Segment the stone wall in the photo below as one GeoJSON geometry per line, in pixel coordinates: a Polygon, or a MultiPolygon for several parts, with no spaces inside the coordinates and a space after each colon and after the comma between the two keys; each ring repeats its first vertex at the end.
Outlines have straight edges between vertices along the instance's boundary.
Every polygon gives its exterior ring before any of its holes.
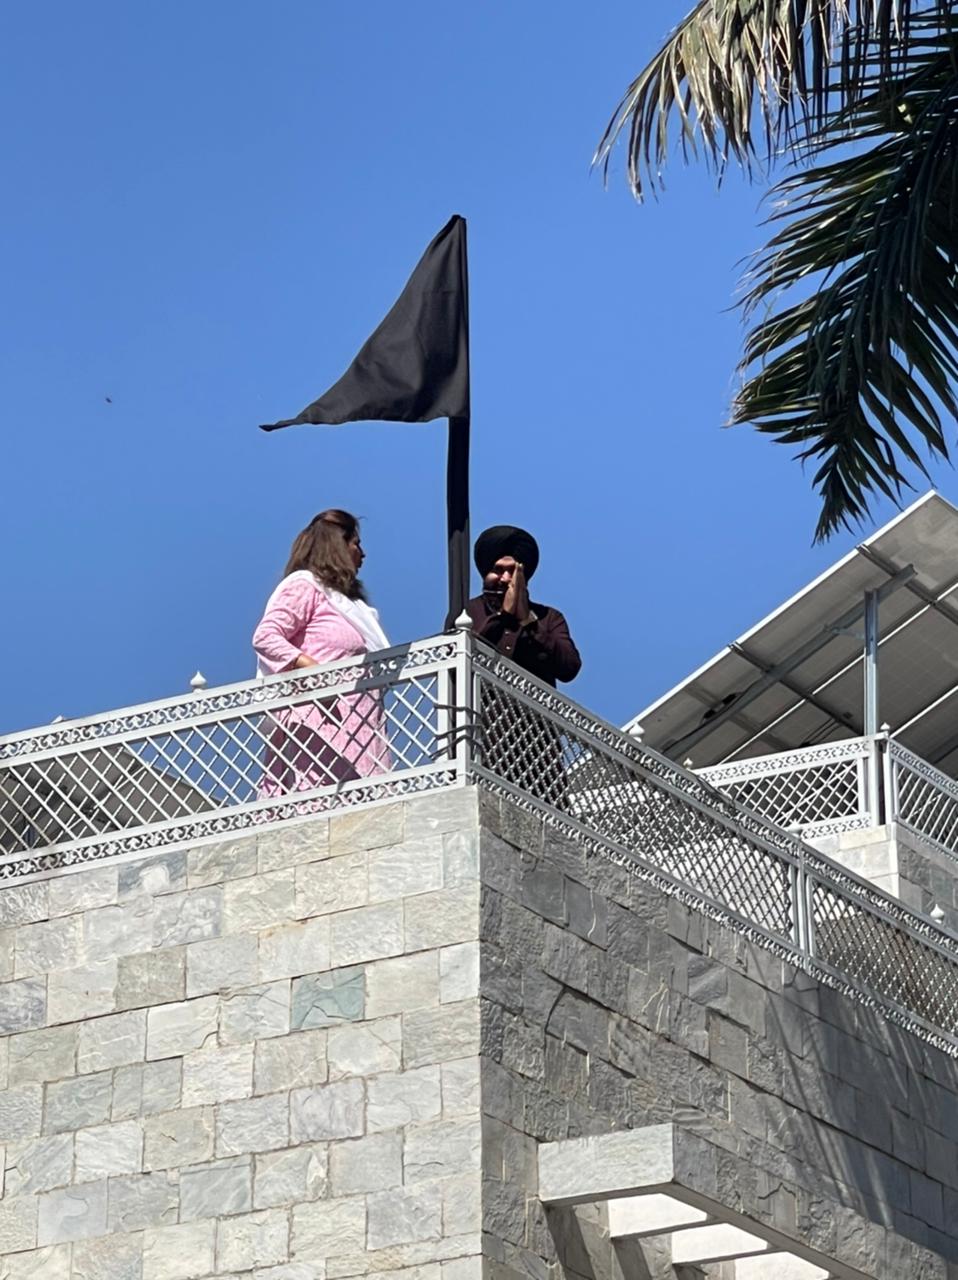
{"type": "MultiPolygon", "coordinates": [[[[558,1258],[568,1274],[619,1274],[599,1217],[543,1210],[535,1196],[537,1143],[671,1121],[708,1139],[716,1154],[702,1176],[724,1205],[882,1280],[958,1275],[939,1258],[958,1259],[958,1062],[724,928],[558,835],[535,816],[483,796],[481,828],[484,1160],[486,1247],[497,1277],[544,1276],[558,1258]]],[[[658,1275],[648,1257],[629,1277],[658,1275]]]]}
{"type": "Polygon", "coordinates": [[[669,1121],[703,1140],[710,1189],[731,1209],[885,1280],[944,1280],[942,1258],[958,1259],[958,1064],[870,1012],[554,832],[544,821],[473,787],[259,832],[239,840],[104,866],[0,890],[0,1136],[6,1181],[0,1207],[0,1280],[345,1280],[358,1275],[412,1280],[546,1280],[560,1276],[675,1279],[666,1258],[648,1249],[628,1262],[611,1248],[601,1208],[544,1211],[537,1197],[537,1144],[669,1121]]]}
{"type": "Polygon", "coordinates": [[[479,1036],[475,793],[459,792],[269,831],[227,843],[110,865],[0,890],[0,1138],[6,1182],[0,1206],[1,1280],[167,1280],[319,1280],[414,1267],[417,1280],[468,1280],[477,1273],[480,1194],[479,1036]]]}

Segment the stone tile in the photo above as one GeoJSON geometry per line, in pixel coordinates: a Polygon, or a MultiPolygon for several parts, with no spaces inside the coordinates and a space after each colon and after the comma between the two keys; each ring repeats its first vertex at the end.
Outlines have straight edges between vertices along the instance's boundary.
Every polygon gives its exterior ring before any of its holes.
{"type": "Polygon", "coordinates": [[[113,958],[73,969],[49,974],[47,990],[47,1021],[52,1024],[77,1021],[113,1012],[116,1006],[117,960],[113,958]]]}
{"type": "Polygon", "coordinates": [[[191,889],[220,883],[225,880],[236,880],[256,874],[257,868],[257,837],[248,836],[235,840],[202,846],[188,851],[187,858],[188,883],[191,889]]]}
{"type": "Polygon", "coordinates": [[[395,846],[390,846],[372,851],[368,859],[369,903],[377,903],[395,900],[417,894],[427,894],[442,888],[442,837],[437,835],[395,846]]]}
{"type": "Polygon", "coordinates": [[[149,1228],[143,1233],[142,1280],[193,1280],[210,1275],[214,1268],[216,1222],[208,1221],[149,1228]]]}
{"type": "Polygon", "coordinates": [[[415,1188],[398,1188],[369,1195],[367,1199],[368,1224],[367,1231],[367,1247],[371,1250],[384,1249],[413,1242],[439,1239],[441,1232],[441,1214],[442,1210],[441,1191],[439,1185],[426,1185],[415,1188]]]}
{"type": "Polygon", "coordinates": [[[73,1268],[71,1274],[72,1280],[141,1280],[142,1254],[142,1237],[138,1234],[105,1236],[101,1238],[78,1242],[73,1245],[73,1268]]]}
{"type": "Polygon", "coordinates": [[[405,935],[405,951],[412,952],[472,941],[479,937],[479,886],[477,881],[465,885],[407,899],[404,903],[405,935]]]}
{"type": "Polygon", "coordinates": [[[481,1256],[476,1255],[450,1259],[441,1263],[441,1280],[482,1280],[483,1272],[483,1260],[481,1256]]]}
{"type": "Polygon", "coordinates": [[[253,1068],[254,1046],[249,1044],[222,1048],[212,1046],[186,1055],[183,1060],[183,1103],[185,1107],[231,1101],[249,1097],[253,1091],[253,1068]]]}
{"type": "Polygon", "coordinates": [[[291,1262],[272,1267],[256,1269],[252,1274],[254,1280],[322,1280],[325,1275],[325,1266],[321,1263],[291,1262]]]}
{"type": "Polygon", "coordinates": [[[329,820],[322,818],[312,818],[307,822],[259,833],[257,840],[258,870],[264,872],[278,870],[320,860],[329,856],[329,820]]]}
{"type": "Polygon", "coordinates": [[[367,1077],[386,1071],[398,1071],[402,1064],[402,1042],[401,1019],[397,1017],[381,1018],[373,1022],[352,1024],[330,1027],[328,1032],[327,1055],[329,1078],[333,1080],[347,1076],[367,1077]]]}
{"type": "Polygon", "coordinates": [[[16,1033],[43,1026],[47,1019],[47,980],[41,976],[0,984],[0,1034],[16,1033]]]}
{"type": "Polygon", "coordinates": [[[479,880],[479,855],[480,839],[478,830],[445,832],[441,837],[442,857],[443,887],[449,888],[479,880]]]}
{"type": "Polygon", "coordinates": [[[148,1171],[177,1168],[208,1161],[212,1158],[214,1146],[214,1123],[212,1107],[191,1107],[148,1117],[142,1122],[144,1135],[143,1168],[148,1171]]]}
{"type": "Polygon", "coordinates": [[[171,948],[147,953],[119,958],[116,994],[116,1007],[123,1010],[184,1000],[186,994],[185,979],[185,948],[171,948]]]}
{"type": "Polygon", "coordinates": [[[271,1093],[326,1082],[328,1075],[326,1053],[326,1032],[322,1030],[296,1032],[288,1036],[258,1042],[255,1047],[254,1086],[257,1094],[271,1093]]]}
{"type": "Polygon", "coordinates": [[[257,1209],[284,1206],[324,1198],[328,1190],[329,1149],[325,1144],[301,1145],[291,1149],[255,1156],[254,1204],[257,1209]]]}
{"type": "Polygon", "coordinates": [[[140,1173],[142,1166],[143,1132],[139,1121],[130,1120],[82,1130],[76,1134],[76,1178],[77,1182],[94,1181],[120,1175],[140,1173]]]}
{"type": "Polygon", "coordinates": [[[24,926],[16,931],[15,947],[14,976],[20,978],[30,977],[60,969],[76,967],[85,960],[81,924],[77,916],[24,926]]]}
{"type": "Polygon", "coordinates": [[[153,947],[159,948],[196,943],[218,937],[222,931],[223,915],[223,892],[219,885],[169,894],[155,903],[153,918],[153,947]]]}
{"type": "MultiPolygon", "coordinates": [[[[85,912],[82,916],[84,952],[88,963],[102,962],[145,950],[150,933],[154,907],[151,898],[140,897],[130,901],[85,912]]],[[[122,869],[120,878],[122,886],[122,869]]]]}
{"type": "Polygon", "coordinates": [[[334,1143],[330,1150],[330,1190],[333,1197],[380,1191],[400,1185],[403,1180],[402,1135],[398,1133],[381,1133],[351,1141],[334,1143]]]}
{"type": "Polygon", "coordinates": [[[118,898],[118,870],[116,866],[92,868],[72,874],[60,874],[48,881],[48,904],[50,918],[64,916],[115,904],[118,898]]]}
{"type": "Polygon", "coordinates": [[[214,995],[153,1008],[148,1012],[147,1058],[151,1060],[176,1056],[203,1047],[207,1040],[216,1035],[218,1019],[218,1000],[214,995]]]}
{"type": "Polygon", "coordinates": [[[255,984],[259,976],[257,938],[251,935],[231,935],[194,943],[186,948],[187,980],[187,995],[192,997],[255,984]]]}
{"type": "Polygon", "coordinates": [[[146,1043],[146,1025],[147,1015],[145,1009],[103,1017],[81,1024],[78,1038],[77,1067],[80,1072],[89,1072],[127,1065],[144,1059],[146,1043]]]}
{"type": "Polygon", "coordinates": [[[338,1256],[362,1254],[366,1247],[366,1197],[358,1196],[333,1200],[296,1205],[292,1207],[290,1245],[292,1259],[321,1262],[338,1256]]]}
{"type": "Polygon", "coordinates": [[[340,913],[334,916],[331,923],[331,964],[337,968],[400,954],[404,951],[403,935],[402,904],[396,903],[366,907],[340,913]]]}
{"type": "Polygon", "coordinates": [[[100,1181],[44,1193],[38,1197],[38,1227],[37,1242],[40,1246],[78,1240],[105,1234],[107,1226],[107,1181],[100,1181]]]}
{"type": "Polygon", "coordinates": [[[410,799],[405,805],[405,839],[416,840],[432,835],[462,830],[471,830],[476,827],[478,815],[478,797],[474,788],[452,790],[424,797],[410,799]]]}
{"type": "Polygon", "coordinates": [[[253,1165],[251,1157],[247,1155],[183,1169],[180,1175],[180,1220],[184,1222],[199,1219],[220,1217],[236,1213],[246,1213],[252,1209],[253,1165]]]}
{"type": "Polygon", "coordinates": [[[300,918],[322,916],[365,905],[368,900],[367,852],[360,851],[297,867],[295,873],[295,917],[300,918]]]}
{"type": "Polygon", "coordinates": [[[69,1131],[100,1124],[109,1120],[112,1101],[113,1080],[111,1072],[104,1071],[49,1085],[46,1089],[43,1123],[43,1132],[49,1134],[69,1131]]]}
{"type": "Polygon", "coordinates": [[[5,887],[0,897],[0,927],[24,925],[47,919],[49,915],[49,881],[42,881],[5,887]]]}
{"type": "Polygon", "coordinates": [[[444,1118],[477,1114],[480,1107],[480,1074],[478,1058],[467,1058],[443,1063],[441,1069],[442,1110],[444,1118]]]}
{"type": "Polygon", "coordinates": [[[476,1119],[409,1127],[405,1135],[404,1168],[404,1181],[408,1184],[429,1180],[446,1179],[480,1169],[481,1145],[480,1122],[476,1119]]]}
{"type": "Polygon", "coordinates": [[[478,1001],[465,1001],[460,1004],[445,1005],[435,1010],[414,1011],[404,1016],[404,1065],[407,1069],[435,1062],[443,1062],[453,1059],[473,1056],[479,1052],[479,1014],[478,1001]]]}
{"type": "Polygon", "coordinates": [[[465,1000],[479,996],[479,944],[475,942],[468,942],[459,945],[444,947],[439,954],[440,988],[440,998],[442,1003],[451,1003],[465,1000]]]}
{"type": "Polygon", "coordinates": [[[442,1230],[445,1237],[454,1237],[482,1231],[482,1177],[479,1172],[446,1178],[441,1184],[442,1196],[442,1230]]]}
{"type": "Polygon", "coordinates": [[[236,1217],[226,1218],[218,1223],[216,1261],[218,1270],[235,1269],[246,1269],[250,1266],[268,1266],[287,1261],[288,1256],[289,1234],[288,1209],[274,1208],[236,1217]]]}
{"type": "Polygon", "coordinates": [[[4,983],[13,979],[14,973],[14,960],[16,933],[16,929],[12,928],[0,929],[0,983],[4,983]]]}
{"type": "Polygon", "coordinates": [[[284,870],[250,877],[224,885],[224,933],[251,933],[275,924],[285,923],[294,917],[294,871],[284,870]]]}
{"type": "Polygon", "coordinates": [[[74,1134],[64,1134],[50,1137],[35,1138],[27,1141],[10,1143],[7,1147],[4,1193],[9,1197],[33,1195],[67,1185],[73,1180],[74,1152],[74,1134]]]}
{"type": "Polygon", "coordinates": [[[333,1084],[294,1091],[290,1096],[290,1131],[293,1142],[314,1141],[361,1136],[364,1131],[364,1086],[362,1080],[348,1080],[333,1084]]]}
{"type": "Polygon", "coordinates": [[[331,818],[329,826],[329,843],[332,856],[336,857],[402,843],[404,838],[404,811],[401,803],[371,808],[362,808],[331,818]]]}
{"type": "Polygon", "coordinates": [[[167,1225],[177,1222],[179,1191],[176,1173],[158,1172],[111,1179],[109,1183],[108,1224],[110,1232],[128,1232],[139,1231],[152,1226],[167,1225]]]}
{"type": "Polygon", "coordinates": [[[439,1066],[429,1066],[418,1069],[376,1076],[367,1082],[367,1127],[370,1132],[404,1127],[411,1124],[422,1123],[439,1118],[442,1110],[440,1071],[439,1066]]]}
{"type": "Polygon", "coordinates": [[[5,1280],[71,1280],[71,1247],[68,1243],[62,1245],[48,1246],[42,1249],[7,1255],[0,1260],[0,1279],[5,1280]]]}
{"type": "Polygon", "coordinates": [[[182,1065],[180,1059],[176,1058],[121,1068],[115,1071],[111,1117],[114,1121],[157,1113],[172,1109],[180,1102],[182,1065]]]}
{"type": "Polygon", "coordinates": [[[364,973],[361,968],[348,968],[326,973],[308,975],[292,980],[291,1027],[296,1030],[305,1030],[363,1018],[365,992],[364,973]]]}
{"type": "Polygon", "coordinates": [[[221,997],[220,1016],[220,1040],[226,1045],[264,1039],[274,1036],[285,1036],[290,1031],[290,983],[288,979],[227,992],[221,997]]]}
{"type": "Polygon", "coordinates": [[[77,1027],[73,1025],[26,1032],[11,1036],[9,1040],[9,1066],[12,1080],[22,1084],[60,1079],[74,1075],[76,1068],[77,1027]]]}
{"type": "Polygon", "coordinates": [[[366,966],[366,1016],[370,1018],[438,1005],[439,1001],[439,953],[434,950],[377,961],[366,966]]]}
{"type": "Polygon", "coordinates": [[[329,967],[330,922],[328,917],[319,917],[305,922],[276,926],[259,934],[259,971],[261,979],[265,981],[320,972],[329,967]]]}
{"type": "Polygon", "coordinates": [[[185,889],[187,885],[186,872],[186,854],[182,851],[154,854],[146,858],[120,865],[118,891],[121,900],[143,896],[154,897],[185,889]]]}
{"type": "Polygon", "coordinates": [[[216,1153],[219,1157],[274,1150],[286,1146],[289,1133],[289,1102],[286,1094],[222,1104],[216,1110],[216,1153]]]}
{"type": "Polygon", "coordinates": [[[10,1197],[0,1201],[0,1254],[13,1253],[23,1250],[33,1250],[37,1244],[38,1199],[33,1196],[10,1197]]]}

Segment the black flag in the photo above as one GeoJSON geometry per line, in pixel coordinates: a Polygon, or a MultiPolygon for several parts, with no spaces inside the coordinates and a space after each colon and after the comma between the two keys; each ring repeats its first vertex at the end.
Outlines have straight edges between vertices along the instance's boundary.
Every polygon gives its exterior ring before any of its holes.
{"type": "Polygon", "coordinates": [[[356,356],[346,373],[323,395],[294,418],[262,426],[267,431],[298,424],[337,424],[361,420],[424,422],[437,418],[468,419],[470,400],[465,220],[455,214],[429,245],[396,303],[356,356]]]}
{"type": "Polygon", "coordinates": [[[469,592],[469,462],[470,406],[468,276],[465,219],[455,214],[429,245],[396,303],[336,384],[294,418],[262,426],[267,431],[298,424],[335,424],[366,420],[424,422],[442,416],[449,418],[446,491],[449,593],[446,627],[451,629],[465,607],[469,592]]]}

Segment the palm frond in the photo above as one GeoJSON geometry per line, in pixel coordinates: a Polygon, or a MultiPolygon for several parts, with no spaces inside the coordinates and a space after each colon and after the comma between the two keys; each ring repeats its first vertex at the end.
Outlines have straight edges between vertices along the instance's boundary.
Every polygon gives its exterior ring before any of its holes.
{"type": "Polygon", "coordinates": [[[658,185],[675,133],[686,156],[701,148],[720,173],[731,156],[750,171],[761,155],[768,158],[786,146],[797,146],[826,123],[835,109],[851,106],[878,66],[884,76],[896,74],[909,44],[912,19],[918,11],[946,16],[956,0],[701,0],[625,92],[604,132],[593,161],[607,173],[616,142],[626,134],[628,180],[636,196],[658,185]]]}
{"type": "Polygon", "coordinates": [[[885,74],[879,50],[867,56],[850,105],[826,124],[817,144],[822,160],[832,151],[836,157],[787,179],[772,192],[783,204],[772,220],[782,225],[757,261],[745,301],[749,314],[761,307],[770,311],[748,335],[742,366],[746,379],[733,407],[732,422],[752,424],[819,465],[813,480],[823,498],[816,541],[865,516],[870,495],[879,492],[898,498],[909,482],[907,470],[926,472],[926,458],[949,456],[942,416],[958,414],[958,150],[958,20],[912,14],[908,48],[895,75],[885,74]],[[806,295],[778,310],[773,310],[782,291],[797,290],[806,295]]]}

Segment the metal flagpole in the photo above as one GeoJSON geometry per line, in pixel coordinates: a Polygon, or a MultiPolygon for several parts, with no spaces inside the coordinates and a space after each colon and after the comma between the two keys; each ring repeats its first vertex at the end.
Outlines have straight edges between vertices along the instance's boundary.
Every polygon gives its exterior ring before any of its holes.
{"type": "MultiPolygon", "coordinates": [[[[469,496],[469,458],[471,415],[471,388],[469,389],[466,416],[448,418],[447,484],[448,590],[448,612],[445,625],[446,630],[452,630],[469,597],[470,559],[469,496]]],[[[468,389],[469,351],[469,322],[468,267],[465,218],[463,219],[460,241],[460,259],[464,338],[468,389]]]]}

